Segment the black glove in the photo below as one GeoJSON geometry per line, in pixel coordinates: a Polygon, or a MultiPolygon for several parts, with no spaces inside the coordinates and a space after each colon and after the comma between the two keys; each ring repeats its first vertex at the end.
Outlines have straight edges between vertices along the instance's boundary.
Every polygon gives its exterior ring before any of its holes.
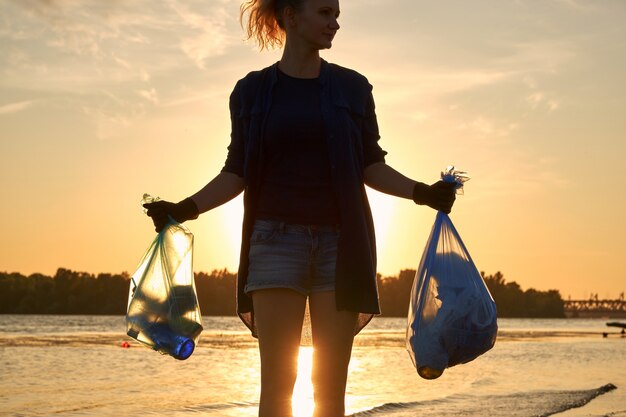
{"type": "Polygon", "coordinates": [[[449,214],[456,197],[456,183],[452,183],[439,181],[429,186],[429,185],[423,183],[417,182],[413,190],[413,199],[416,204],[422,205],[426,205],[436,210],[449,214]]]}
{"type": "Polygon", "coordinates": [[[162,200],[151,203],[144,204],[143,207],[147,209],[146,214],[151,217],[157,232],[161,231],[169,221],[169,215],[178,222],[182,223],[187,220],[196,219],[199,215],[199,211],[194,201],[190,198],[186,198],[178,203],[174,203],[162,200]]]}

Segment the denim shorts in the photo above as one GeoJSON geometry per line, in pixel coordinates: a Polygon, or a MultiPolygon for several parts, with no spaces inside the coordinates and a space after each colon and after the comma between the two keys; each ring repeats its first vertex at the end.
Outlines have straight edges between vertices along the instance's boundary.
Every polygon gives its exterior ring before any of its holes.
{"type": "Polygon", "coordinates": [[[300,225],[271,220],[256,220],[253,229],[250,241],[249,264],[247,283],[244,290],[247,294],[256,290],[275,288],[285,288],[294,290],[306,296],[314,292],[331,291],[335,290],[335,270],[337,254],[337,247],[340,231],[338,226],[300,225]]]}

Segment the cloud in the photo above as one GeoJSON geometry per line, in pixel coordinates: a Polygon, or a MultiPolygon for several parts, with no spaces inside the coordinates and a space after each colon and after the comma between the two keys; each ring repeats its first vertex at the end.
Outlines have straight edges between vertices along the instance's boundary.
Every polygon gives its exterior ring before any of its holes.
{"type": "Polygon", "coordinates": [[[578,58],[578,47],[574,41],[563,40],[539,39],[541,40],[524,41],[514,42],[508,45],[507,49],[510,53],[494,59],[492,63],[501,68],[505,68],[514,69],[518,72],[526,75],[536,73],[551,74],[555,74],[562,69],[569,63],[578,58]]]}
{"type": "Polygon", "coordinates": [[[132,2],[84,0],[10,0],[0,6],[1,14],[12,17],[1,22],[0,34],[5,40],[30,42],[37,49],[47,49],[57,52],[57,57],[45,56],[60,63],[69,56],[95,60],[100,65],[123,61],[135,64],[147,55],[136,52],[142,51],[157,54],[161,59],[155,63],[162,63],[165,54],[169,65],[176,62],[181,66],[181,60],[173,60],[171,54],[184,53],[197,60],[221,53],[228,47],[227,22],[236,18],[227,14],[224,2],[194,2],[185,1],[167,0],[153,2],[146,0],[136,0],[132,2]]]}
{"type": "Polygon", "coordinates": [[[531,91],[525,98],[526,103],[530,106],[532,110],[544,109],[551,113],[561,107],[561,100],[556,97],[556,93],[547,91],[540,89],[538,83],[534,77],[530,76],[525,76],[522,81],[531,91]]]}
{"type": "Polygon", "coordinates": [[[396,68],[392,73],[388,71],[375,71],[370,74],[375,86],[377,98],[380,103],[391,104],[403,102],[414,103],[418,101],[432,102],[436,100],[444,100],[451,95],[497,84],[512,79],[516,72],[496,69],[465,68],[453,69],[430,67],[407,67],[396,68]]]}
{"type": "Polygon", "coordinates": [[[459,125],[459,129],[465,131],[471,131],[481,136],[495,136],[504,137],[508,136],[513,132],[519,129],[520,125],[518,123],[514,122],[499,121],[485,116],[479,115],[469,122],[462,123],[459,125]]]}
{"type": "Polygon", "coordinates": [[[221,5],[214,5],[211,11],[204,10],[200,13],[193,10],[185,3],[174,0],[170,0],[168,4],[176,13],[189,34],[186,34],[180,41],[180,47],[184,54],[195,63],[198,68],[205,69],[207,59],[215,56],[222,55],[237,39],[228,32],[227,23],[232,17],[225,8],[223,1],[221,5]]]}
{"type": "MultiPolygon", "coordinates": [[[[569,65],[579,59],[579,50],[575,42],[565,39],[519,39],[494,41],[498,50],[484,57],[477,56],[459,63],[453,58],[438,56],[438,61],[399,57],[399,48],[393,49],[389,56],[377,61],[364,63],[365,72],[375,86],[379,98],[381,90],[387,103],[410,102],[424,102],[431,106],[435,102],[447,101],[450,97],[465,94],[492,91],[494,86],[510,87],[519,85],[520,80],[537,95],[527,97],[530,103],[547,105],[551,111],[559,108],[560,100],[552,93],[540,90],[538,85],[547,83],[546,77],[554,77],[567,71],[569,65]],[[395,62],[392,70],[387,62],[395,62]]],[[[448,54],[454,55],[455,46],[443,45],[442,50],[449,50],[448,54]]],[[[383,44],[371,46],[370,49],[386,49],[383,44]]],[[[383,39],[385,44],[392,44],[390,40],[383,39]]]]}
{"type": "Polygon", "coordinates": [[[159,100],[158,95],[155,89],[156,88],[152,88],[148,90],[140,90],[138,93],[140,96],[154,104],[158,104],[159,100]]]}
{"type": "Polygon", "coordinates": [[[0,115],[4,115],[16,113],[24,110],[31,106],[34,102],[32,101],[19,101],[21,102],[17,102],[4,105],[0,106],[0,115]]]}
{"type": "MultiPolygon", "coordinates": [[[[216,86],[207,80],[206,71],[221,71],[208,65],[213,57],[226,54],[233,43],[239,43],[240,29],[237,22],[235,0],[216,0],[209,2],[202,0],[134,0],[130,2],[115,0],[0,0],[0,44],[4,53],[0,55],[0,90],[27,91],[31,97],[54,96],[56,104],[84,114],[94,124],[99,138],[113,137],[117,129],[129,126],[158,106],[184,104],[204,99],[216,86]]],[[[15,104],[3,106],[1,114],[19,111],[28,106],[15,104]]]]}
{"type": "Polygon", "coordinates": [[[578,0],[551,0],[554,2],[561,5],[573,10],[581,12],[585,12],[596,11],[601,7],[602,2],[597,2],[597,4],[593,4],[596,2],[592,2],[586,1],[587,2],[582,2],[578,0]]]}
{"type": "Polygon", "coordinates": [[[145,112],[143,106],[139,105],[134,105],[120,104],[120,99],[116,97],[109,97],[111,103],[99,106],[85,105],[81,109],[84,115],[90,120],[94,127],[95,131],[95,138],[102,140],[107,139],[117,135],[131,124],[131,120],[140,116],[145,112]],[[127,109],[128,115],[119,111],[120,107],[127,109]]]}
{"type": "Polygon", "coordinates": [[[534,91],[526,97],[526,100],[533,110],[540,108],[546,108],[550,113],[560,108],[560,101],[554,98],[550,98],[549,94],[545,92],[539,91],[534,91]]]}

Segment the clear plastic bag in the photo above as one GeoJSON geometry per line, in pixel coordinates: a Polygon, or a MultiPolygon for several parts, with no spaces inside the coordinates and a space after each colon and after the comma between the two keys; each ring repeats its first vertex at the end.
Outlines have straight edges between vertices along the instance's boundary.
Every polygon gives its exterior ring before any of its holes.
{"type": "MultiPolygon", "coordinates": [[[[187,359],[193,352],[202,330],[200,310],[196,294],[193,271],[193,234],[184,226],[170,218],[170,223],[165,226],[152,243],[143,257],[138,268],[131,278],[126,319],[127,334],[148,347],[181,360],[187,359]]],[[[149,195],[144,195],[144,202],[154,201],[149,195]]]]}
{"type": "MultiPolygon", "coordinates": [[[[495,303],[452,222],[447,214],[438,212],[429,238],[414,280],[409,309],[406,341],[407,349],[419,375],[426,379],[434,379],[440,376],[446,368],[471,361],[493,347],[495,343],[497,332],[497,316],[495,303]]],[[[468,178],[465,173],[455,172],[452,166],[441,175],[445,182],[456,181],[459,189],[468,178]]]]}

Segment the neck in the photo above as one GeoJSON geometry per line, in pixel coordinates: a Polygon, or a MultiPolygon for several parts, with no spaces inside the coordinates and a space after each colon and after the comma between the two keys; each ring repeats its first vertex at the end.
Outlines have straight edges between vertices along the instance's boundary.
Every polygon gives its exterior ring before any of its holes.
{"type": "Polygon", "coordinates": [[[319,50],[315,50],[299,47],[288,42],[286,42],[281,59],[279,63],[279,68],[285,73],[290,76],[300,78],[315,78],[319,76],[321,61],[319,50]]]}

